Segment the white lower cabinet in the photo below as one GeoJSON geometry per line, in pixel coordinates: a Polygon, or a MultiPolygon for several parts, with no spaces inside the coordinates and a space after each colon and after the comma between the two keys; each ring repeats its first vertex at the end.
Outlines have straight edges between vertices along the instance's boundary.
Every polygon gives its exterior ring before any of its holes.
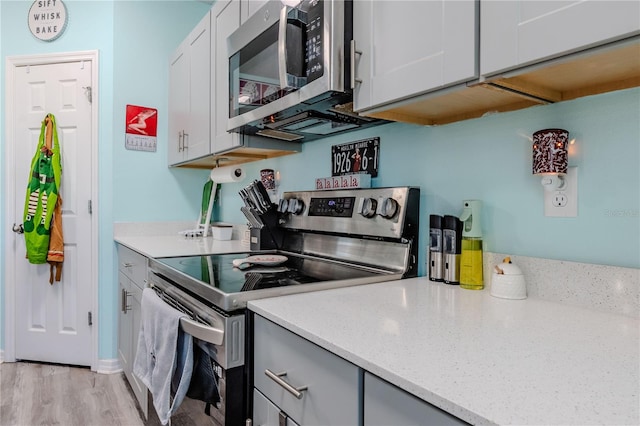
{"type": "MultiPolygon", "coordinates": [[[[276,413],[281,411],[294,422],[301,425],[359,425],[359,368],[334,354],[261,317],[256,315],[254,327],[254,387],[276,407],[266,410],[267,420],[271,412],[276,413]]],[[[263,400],[258,399],[258,409],[254,409],[254,415],[265,415],[263,400]]],[[[257,422],[254,417],[254,424],[265,424],[257,422]]]]}
{"type": "Polygon", "coordinates": [[[445,426],[450,425],[463,425],[468,424],[461,420],[420,399],[365,371],[363,388],[364,400],[364,426],[385,426],[392,425],[396,426],[423,425],[445,426]]]}
{"type": "Polygon", "coordinates": [[[118,357],[123,370],[144,415],[146,419],[148,415],[148,398],[147,388],[133,373],[133,364],[136,354],[141,318],[141,305],[142,291],[147,281],[147,265],[148,259],[144,256],[123,246],[118,245],[118,254],[119,308],[118,323],[118,357]]]}

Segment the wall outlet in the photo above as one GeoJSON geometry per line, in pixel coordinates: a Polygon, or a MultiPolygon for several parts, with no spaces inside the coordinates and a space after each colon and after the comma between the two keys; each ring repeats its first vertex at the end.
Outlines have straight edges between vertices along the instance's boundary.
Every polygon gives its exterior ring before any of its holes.
{"type": "Polygon", "coordinates": [[[564,178],[565,183],[562,190],[544,191],[544,206],[545,216],[550,217],[577,217],[578,193],[577,186],[577,167],[569,167],[566,175],[564,178]]]}

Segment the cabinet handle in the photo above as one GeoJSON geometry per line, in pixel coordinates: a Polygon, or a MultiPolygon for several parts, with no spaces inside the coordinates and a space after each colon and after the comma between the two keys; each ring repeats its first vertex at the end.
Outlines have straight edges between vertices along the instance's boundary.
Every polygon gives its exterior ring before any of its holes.
{"type": "Polygon", "coordinates": [[[129,268],[133,266],[134,266],[134,264],[129,262],[125,262],[124,264],[123,262],[123,267],[128,268],[129,268]]]}
{"type": "Polygon", "coordinates": [[[189,134],[183,131],[183,150],[187,150],[189,146],[188,147],[188,142],[189,134]]]}
{"type": "Polygon", "coordinates": [[[179,131],[178,138],[178,152],[182,152],[183,148],[183,132],[181,131],[179,131]]]}
{"type": "Polygon", "coordinates": [[[303,395],[302,392],[308,390],[308,386],[305,386],[296,388],[286,382],[281,378],[288,374],[285,372],[278,373],[274,373],[270,370],[266,368],[265,374],[279,385],[298,399],[302,399],[303,395]]]}
{"type": "Polygon", "coordinates": [[[132,293],[127,292],[125,289],[122,289],[121,300],[121,309],[124,315],[125,314],[126,314],[129,309],[130,311],[131,306],[127,304],[127,300],[128,296],[132,293]]]}
{"type": "Polygon", "coordinates": [[[355,75],[356,69],[356,54],[360,56],[362,55],[362,51],[356,50],[356,43],[355,39],[351,39],[351,50],[350,54],[351,58],[351,72],[350,70],[351,78],[351,89],[355,89],[356,83],[361,84],[363,79],[357,79],[355,75]]]}

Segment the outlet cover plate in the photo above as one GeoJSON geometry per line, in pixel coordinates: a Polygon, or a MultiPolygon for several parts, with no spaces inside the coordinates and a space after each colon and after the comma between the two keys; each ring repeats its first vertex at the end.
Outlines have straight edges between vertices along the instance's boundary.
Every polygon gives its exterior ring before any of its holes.
{"type": "Polygon", "coordinates": [[[565,186],[562,190],[544,191],[544,211],[546,217],[577,217],[578,195],[578,178],[577,167],[569,167],[565,179],[565,186]],[[553,202],[559,198],[566,200],[566,205],[560,206],[556,205],[563,203],[553,202]]]}

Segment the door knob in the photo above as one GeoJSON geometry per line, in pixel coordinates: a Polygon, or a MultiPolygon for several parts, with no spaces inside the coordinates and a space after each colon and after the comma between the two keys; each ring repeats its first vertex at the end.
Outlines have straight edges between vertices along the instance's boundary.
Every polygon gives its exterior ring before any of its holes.
{"type": "Polygon", "coordinates": [[[13,232],[17,233],[22,234],[24,233],[24,229],[22,224],[17,225],[17,224],[14,223],[12,228],[13,232]]]}

